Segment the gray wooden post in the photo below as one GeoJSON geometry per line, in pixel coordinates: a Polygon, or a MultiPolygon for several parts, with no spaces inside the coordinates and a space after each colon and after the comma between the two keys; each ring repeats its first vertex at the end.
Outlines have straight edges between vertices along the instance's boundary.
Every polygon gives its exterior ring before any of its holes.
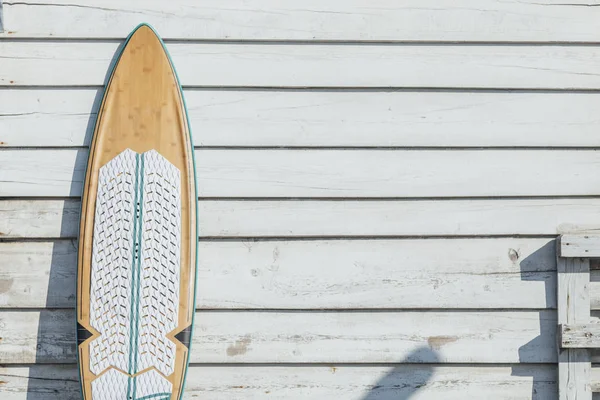
{"type": "Polygon", "coordinates": [[[592,400],[591,377],[591,358],[590,351],[586,348],[574,348],[564,341],[563,331],[570,326],[581,324],[588,324],[590,320],[590,297],[589,293],[590,271],[589,258],[583,258],[577,255],[586,254],[585,250],[574,252],[570,238],[561,237],[558,247],[557,266],[557,297],[559,333],[560,338],[558,351],[559,373],[559,400],[592,400]],[[568,248],[563,251],[563,246],[568,248]]]}

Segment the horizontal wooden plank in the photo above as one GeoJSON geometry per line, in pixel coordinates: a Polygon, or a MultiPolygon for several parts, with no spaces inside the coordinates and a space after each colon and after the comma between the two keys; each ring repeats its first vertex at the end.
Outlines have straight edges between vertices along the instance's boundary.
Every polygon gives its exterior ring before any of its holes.
{"type": "Polygon", "coordinates": [[[567,4],[558,0],[510,3],[497,0],[482,0],[475,2],[463,0],[441,5],[437,0],[320,1],[316,0],[303,1],[301,8],[292,0],[228,1],[208,0],[200,3],[189,0],[178,0],[169,2],[136,0],[125,2],[114,0],[43,0],[36,3],[4,1],[6,37],[124,38],[139,21],[151,22],[165,38],[182,39],[288,40],[451,41],[597,41],[599,31],[595,24],[600,15],[597,9],[580,0],[567,4]]]}
{"type": "MultiPolygon", "coordinates": [[[[590,198],[569,199],[450,200],[326,201],[228,201],[204,200],[199,202],[199,225],[200,237],[242,238],[281,237],[343,237],[434,236],[513,235],[553,235],[576,231],[600,224],[600,199],[590,198]]],[[[80,203],[76,200],[0,200],[0,238],[72,238],[77,237],[80,203]]]]}
{"type": "Polygon", "coordinates": [[[559,328],[560,330],[560,346],[563,348],[596,349],[600,349],[600,323],[590,323],[588,324],[561,324],[559,328]]]}
{"type": "Polygon", "coordinates": [[[81,205],[79,200],[33,200],[5,200],[0,202],[0,238],[26,238],[37,237],[41,238],[52,237],[73,238],[77,237],[81,205]]]}
{"type": "MultiPolygon", "coordinates": [[[[323,366],[205,366],[192,364],[187,375],[184,400],[200,398],[208,400],[257,400],[267,398],[277,400],[314,400],[331,399],[364,400],[406,399],[417,400],[461,400],[465,398],[484,398],[492,400],[548,400],[556,397],[556,368],[549,365],[479,366],[454,366],[400,365],[391,367],[334,365],[323,366]]],[[[2,390],[3,400],[80,400],[81,396],[76,365],[36,365],[0,368],[0,379],[3,383],[2,390]]]]}
{"type": "MultiPolygon", "coordinates": [[[[199,197],[288,198],[325,197],[329,198],[426,197],[533,196],[578,195],[598,195],[600,183],[600,152],[572,150],[423,150],[419,151],[405,150],[226,150],[204,149],[195,151],[199,197]]],[[[62,149],[58,150],[23,150],[5,149],[0,152],[0,196],[18,197],[35,196],[80,196],[87,159],[87,150],[62,149]]]]}
{"type": "Polygon", "coordinates": [[[600,235],[592,232],[588,233],[577,233],[562,235],[560,239],[560,246],[559,250],[562,257],[586,257],[584,258],[600,257],[600,235]]]}
{"type": "MultiPolygon", "coordinates": [[[[452,308],[496,308],[539,309],[555,307],[556,268],[554,239],[519,239],[504,239],[359,240],[319,241],[253,241],[200,242],[196,303],[198,308],[238,309],[243,308],[299,309],[452,308]]],[[[0,243],[0,308],[74,308],[77,244],[70,241],[0,243]]]]}
{"type": "MultiPolygon", "coordinates": [[[[281,87],[322,87],[459,88],[600,89],[600,77],[597,67],[600,56],[594,46],[448,45],[343,45],[197,43],[174,42],[167,45],[184,86],[281,87]]],[[[102,85],[119,46],[119,42],[59,41],[8,41],[0,41],[0,53],[3,57],[0,66],[0,86],[23,86],[102,85]]]]}
{"type": "MultiPolygon", "coordinates": [[[[600,94],[592,93],[445,92],[343,91],[273,91],[269,90],[229,91],[186,89],[185,94],[196,146],[254,146],[349,147],[353,146],[398,147],[509,147],[517,146],[559,147],[600,147],[600,122],[596,117],[600,94]]],[[[87,146],[93,130],[96,110],[102,93],[100,89],[0,89],[0,147],[30,146],[34,147],[87,146]]]]}
{"type": "MultiPolygon", "coordinates": [[[[556,362],[556,317],[554,311],[489,312],[464,311],[444,312],[196,312],[191,362],[216,363],[439,363],[541,363],[556,362]]],[[[3,340],[0,349],[0,363],[75,363],[75,311],[71,310],[14,311],[0,311],[3,340]]]]}
{"type": "Polygon", "coordinates": [[[600,153],[593,152],[551,151],[479,151],[475,150],[459,151],[380,151],[366,150],[344,151],[337,150],[311,151],[284,150],[267,152],[261,151],[245,151],[209,150],[197,152],[199,195],[210,197],[425,197],[564,195],[578,195],[597,194],[600,183],[600,153]]]}

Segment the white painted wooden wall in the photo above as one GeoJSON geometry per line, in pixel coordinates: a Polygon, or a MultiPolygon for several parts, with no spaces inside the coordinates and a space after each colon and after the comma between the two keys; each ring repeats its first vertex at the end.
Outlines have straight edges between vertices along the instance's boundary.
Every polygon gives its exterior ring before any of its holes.
{"type": "MultiPolygon", "coordinates": [[[[596,0],[507,1],[503,0],[126,0],[4,0],[0,42],[0,400],[79,400],[75,354],[74,304],[79,200],[90,136],[109,65],[126,34],[141,21],[151,22],[165,38],[184,86],[195,140],[200,194],[200,251],[197,322],[185,400],[329,399],[360,400],[557,399],[557,316],[555,239],[558,234],[600,225],[600,2],[596,0]]],[[[592,270],[590,288],[591,310],[600,310],[600,271],[592,270]]]]}

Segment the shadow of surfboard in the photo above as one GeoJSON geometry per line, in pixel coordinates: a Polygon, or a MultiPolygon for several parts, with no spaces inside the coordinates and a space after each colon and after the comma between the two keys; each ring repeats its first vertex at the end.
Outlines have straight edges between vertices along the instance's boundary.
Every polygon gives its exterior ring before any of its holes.
{"type": "Polygon", "coordinates": [[[424,389],[430,381],[435,371],[435,363],[439,363],[439,358],[437,352],[428,347],[424,346],[411,352],[405,359],[400,362],[404,365],[397,366],[393,368],[383,377],[376,382],[365,397],[360,400],[408,400],[418,391],[424,389]],[[429,364],[405,364],[408,363],[413,363],[417,360],[428,360],[429,364]]]}
{"type": "Polygon", "coordinates": [[[549,344],[555,344],[556,328],[556,280],[557,276],[556,263],[546,261],[555,259],[556,251],[556,240],[550,238],[547,243],[525,258],[521,259],[517,250],[509,249],[509,256],[514,263],[518,262],[522,281],[540,281],[544,283],[546,309],[538,311],[539,317],[540,335],[520,347],[518,351],[520,364],[512,367],[512,375],[531,378],[532,384],[531,399],[536,400],[546,399],[545,393],[554,392],[558,395],[557,376],[548,377],[543,370],[549,366],[542,364],[537,364],[536,356],[544,353],[557,354],[556,347],[549,344]]]}
{"type": "Polygon", "coordinates": [[[3,2],[4,1],[0,0],[0,33],[4,32],[4,24],[3,7],[3,2]]]}
{"type": "MultiPolygon", "coordinates": [[[[53,243],[45,306],[40,312],[37,336],[35,365],[29,368],[29,378],[27,384],[27,400],[81,400],[81,393],[77,368],[72,364],[76,357],[76,320],[75,316],[76,294],[77,256],[78,246],[77,237],[79,225],[80,202],[89,152],[88,148],[94,132],[97,115],[104,95],[104,87],[97,89],[86,128],[85,141],[86,148],[77,149],[76,159],[71,178],[69,197],[64,199],[65,205],[62,211],[60,233],[59,237],[51,239],[53,243]],[[56,360],[70,360],[70,365],[57,365],[56,360]],[[39,364],[50,364],[47,368],[39,364]]],[[[125,43],[121,43],[113,56],[105,80],[106,84],[125,43]]],[[[83,88],[68,88],[68,90],[90,90],[83,88]]],[[[47,90],[66,90],[62,88],[50,88],[47,90]]]]}

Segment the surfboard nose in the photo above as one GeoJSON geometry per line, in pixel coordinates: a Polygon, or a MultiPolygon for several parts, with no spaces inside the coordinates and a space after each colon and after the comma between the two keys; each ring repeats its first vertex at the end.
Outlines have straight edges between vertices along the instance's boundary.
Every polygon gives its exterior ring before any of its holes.
{"type": "Polygon", "coordinates": [[[143,32],[149,30],[153,33],[160,42],[160,36],[154,28],[149,24],[145,22],[142,22],[133,29],[129,36],[132,37],[139,32],[143,32]]]}
{"type": "Polygon", "coordinates": [[[167,135],[174,130],[179,130],[185,125],[183,108],[178,81],[168,54],[163,43],[151,26],[142,23],[133,31],[123,48],[108,87],[107,98],[111,99],[114,105],[104,117],[115,122],[116,133],[122,138],[133,137],[139,148],[133,150],[144,152],[152,149],[163,150],[164,143],[157,144],[157,138],[167,135]]]}
{"type": "Polygon", "coordinates": [[[125,43],[124,51],[123,56],[125,56],[127,50],[132,50],[139,49],[140,46],[155,47],[161,51],[167,53],[163,43],[158,34],[150,25],[144,23],[137,26],[131,33],[125,43]]]}

